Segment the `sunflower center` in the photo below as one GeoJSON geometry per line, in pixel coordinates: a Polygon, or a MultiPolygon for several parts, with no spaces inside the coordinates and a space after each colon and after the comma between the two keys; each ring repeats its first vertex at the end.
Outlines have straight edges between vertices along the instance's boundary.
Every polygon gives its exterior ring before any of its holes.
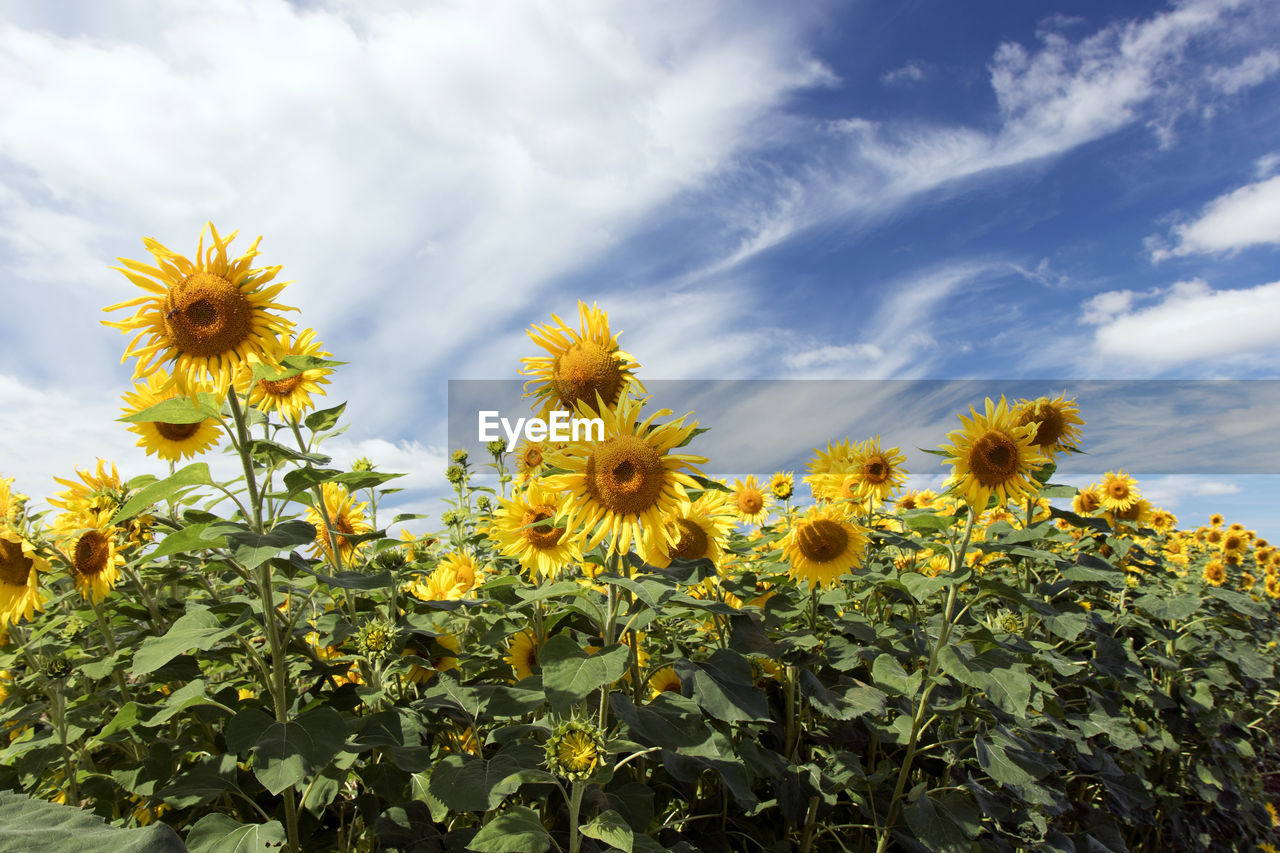
{"type": "Polygon", "coordinates": [[[1036,445],[1043,448],[1047,448],[1055,446],[1063,436],[1066,430],[1066,423],[1061,412],[1055,406],[1045,403],[1038,403],[1029,413],[1024,423],[1037,423],[1037,431],[1033,440],[1036,445]]]}
{"type": "Polygon", "coordinates": [[[756,490],[748,489],[741,492],[737,495],[737,507],[743,513],[749,515],[754,515],[763,509],[764,501],[762,493],[756,490]]]}
{"type": "Polygon", "coordinates": [[[165,327],[177,350],[200,357],[211,357],[234,350],[250,339],[252,332],[253,306],[237,286],[226,279],[200,270],[169,289],[165,299],[165,327]]]}
{"type": "Polygon", "coordinates": [[[862,466],[863,478],[870,483],[875,484],[881,484],[888,480],[890,469],[884,459],[880,457],[873,457],[862,466]]]}
{"type": "Polygon", "coordinates": [[[982,435],[974,442],[969,459],[969,467],[981,485],[989,487],[1007,482],[1018,472],[1020,457],[1018,444],[1005,433],[997,430],[989,430],[982,435]]]}
{"type": "Polygon", "coordinates": [[[264,379],[259,381],[259,386],[267,395],[275,397],[287,397],[304,381],[304,374],[300,373],[296,375],[277,380],[270,380],[264,379]]]}
{"type": "Polygon", "coordinates": [[[169,441],[178,442],[191,438],[199,429],[203,422],[197,422],[181,424],[158,422],[152,424],[163,438],[169,441]]]}
{"type": "Polygon", "coordinates": [[[1122,480],[1113,480],[1107,487],[1108,493],[1111,498],[1119,500],[1123,500],[1129,496],[1130,491],[1127,483],[1122,480]]]}
{"type": "Polygon", "coordinates": [[[525,540],[538,549],[549,549],[555,547],[565,532],[564,528],[542,525],[535,527],[527,526],[554,518],[554,507],[547,505],[531,506],[522,516],[522,525],[526,527],[523,531],[525,540]]]}
{"type": "Polygon", "coordinates": [[[110,555],[109,540],[100,530],[92,529],[80,536],[75,545],[73,558],[75,571],[84,576],[97,576],[107,569],[110,555]]]}
{"type": "Polygon", "coordinates": [[[21,587],[26,586],[34,562],[23,553],[22,544],[12,542],[5,538],[0,538],[0,582],[9,586],[21,587]]]}
{"type": "Polygon", "coordinates": [[[709,543],[708,537],[702,527],[692,520],[682,518],[676,520],[676,525],[679,531],[679,539],[671,556],[678,558],[691,560],[703,558],[707,554],[709,543]]]}
{"type": "Polygon", "coordinates": [[[565,767],[574,772],[584,772],[592,768],[596,762],[597,754],[596,746],[591,739],[582,734],[574,733],[566,736],[559,746],[558,751],[558,758],[565,767]]]}
{"type": "Polygon", "coordinates": [[[1091,513],[1097,510],[1100,506],[1100,502],[1096,494],[1091,491],[1081,492],[1080,499],[1080,507],[1084,512],[1091,513]]]}
{"type": "Polygon", "coordinates": [[[572,345],[554,361],[551,385],[561,401],[573,409],[582,401],[594,410],[597,393],[609,407],[617,400],[623,381],[623,374],[617,358],[595,342],[587,340],[572,345]]]}
{"type": "Polygon", "coordinates": [[[610,511],[626,514],[641,514],[655,505],[660,497],[664,482],[664,468],[660,454],[638,435],[622,435],[613,437],[598,445],[588,458],[585,471],[586,487],[591,497],[610,511]]]}
{"type": "Polygon", "coordinates": [[[802,524],[796,532],[796,543],[801,554],[809,560],[820,563],[830,562],[844,552],[849,540],[848,533],[839,523],[828,519],[818,519],[818,520],[802,524]]]}
{"type": "Polygon", "coordinates": [[[531,469],[536,467],[542,463],[542,454],[540,449],[535,447],[530,447],[524,452],[523,459],[526,467],[531,469]]]}

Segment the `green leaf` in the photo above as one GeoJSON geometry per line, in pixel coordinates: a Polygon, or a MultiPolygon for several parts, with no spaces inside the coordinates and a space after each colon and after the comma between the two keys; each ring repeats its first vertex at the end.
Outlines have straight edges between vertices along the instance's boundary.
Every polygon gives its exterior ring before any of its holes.
{"type": "Polygon", "coordinates": [[[191,853],[278,853],[287,841],[283,825],[274,820],[264,824],[242,824],[224,814],[212,813],[204,816],[191,829],[187,838],[187,846],[191,853]]]}
{"type": "Polygon", "coordinates": [[[137,413],[124,416],[117,420],[124,422],[141,423],[191,424],[218,418],[220,414],[220,404],[215,395],[210,392],[199,392],[196,402],[185,396],[177,396],[164,400],[137,413]]]}
{"type": "Polygon", "coordinates": [[[272,722],[261,736],[253,750],[255,758],[254,771],[260,782],[274,795],[321,771],[342,749],[346,739],[346,727],[340,714],[330,707],[322,706],[299,716],[296,720],[286,723],[272,722]]]}
{"type": "Polygon", "coordinates": [[[617,643],[590,656],[566,635],[556,635],[546,641],[539,653],[544,688],[549,702],[558,713],[564,714],[593,691],[620,679],[627,669],[630,657],[630,648],[617,643]]]}
{"type": "Polygon", "coordinates": [[[173,497],[181,490],[197,485],[210,485],[214,483],[206,463],[201,462],[189,465],[177,471],[169,477],[145,487],[127,501],[114,516],[111,523],[117,525],[134,516],[158,502],[173,497]]]}
{"type": "Polygon", "coordinates": [[[874,660],[872,668],[872,675],[876,685],[898,694],[903,695],[914,694],[910,687],[909,676],[897,659],[892,654],[882,653],[874,660]]]}
{"type": "Polygon", "coordinates": [[[633,847],[633,832],[631,828],[617,811],[606,810],[586,825],[579,827],[581,835],[601,841],[625,853],[632,853],[633,847]]]}
{"type": "Polygon", "coordinates": [[[800,682],[804,695],[815,708],[834,719],[851,720],[869,713],[878,714],[883,711],[886,697],[884,693],[868,685],[855,681],[851,683],[844,679],[828,688],[810,670],[806,669],[801,672],[800,682]]]}
{"type": "Polygon", "coordinates": [[[551,847],[552,839],[540,822],[537,813],[527,807],[515,806],[496,816],[473,837],[466,849],[480,853],[544,853],[551,847]]]}
{"type": "Polygon", "coordinates": [[[332,428],[338,421],[345,409],[346,403],[344,402],[336,406],[312,412],[304,419],[304,425],[313,432],[321,432],[332,428]]]}
{"type": "Polygon", "coordinates": [[[541,760],[541,752],[535,748],[518,746],[505,749],[488,760],[468,755],[451,754],[444,757],[432,771],[428,787],[430,792],[453,811],[489,811],[499,806],[507,796],[517,791],[524,780],[521,775],[524,768],[532,766],[541,760]]]}
{"type": "Polygon", "coordinates": [[[200,705],[211,705],[221,709],[230,714],[235,712],[230,708],[206,695],[205,683],[201,678],[190,682],[168,696],[157,714],[142,724],[149,727],[161,725],[188,708],[200,705]]]}
{"type": "Polygon", "coordinates": [[[231,522],[217,521],[190,525],[167,535],[149,555],[148,559],[153,560],[173,554],[216,548],[226,547],[226,535],[243,528],[231,522]]]}
{"type": "Polygon", "coordinates": [[[116,853],[180,853],[186,849],[177,835],[164,823],[155,823],[140,829],[124,829],[107,825],[102,819],[86,810],[34,799],[7,791],[0,791],[0,853],[27,853],[44,850],[62,853],[99,853],[105,849],[116,853]]]}
{"type": "Polygon", "coordinates": [[[103,739],[117,732],[130,730],[138,721],[138,705],[131,701],[122,706],[119,710],[97,735],[98,739],[103,739]]]}
{"type": "Polygon", "coordinates": [[[315,541],[317,528],[305,521],[295,519],[279,523],[264,534],[258,534],[246,529],[227,534],[227,540],[235,559],[247,569],[252,570],[280,552],[315,541]]]}
{"type": "Polygon", "coordinates": [[[209,609],[192,607],[189,611],[173,623],[167,633],[160,637],[149,637],[144,640],[134,657],[130,672],[134,675],[144,675],[149,674],[173,659],[193,649],[208,651],[219,641],[235,632],[244,622],[240,619],[225,627],[209,609]]]}
{"type": "Polygon", "coordinates": [[[975,738],[975,753],[979,764],[992,779],[1001,784],[1019,786],[1027,785],[1035,782],[1038,777],[1013,760],[1003,746],[997,742],[988,744],[980,733],[975,738]]]}
{"type": "Polygon", "coordinates": [[[705,723],[703,713],[693,700],[670,692],[665,692],[656,697],[646,705],[636,706],[630,698],[616,691],[610,698],[610,704],[616,715],[626,723],[631,735],[649,744],[671,749],[689,748],[704,743],[711,735],[705,723]]]}
{"type": "Polygon", "coordinates": [[[741,655],[729,649],[719,649],[706,661],[693,662],[681,661],[683,672],[691,670],[693,699],[710,715],[725,722],[770,720],[766,694],[755,686],[750,663],[741,655]]]}
{"type": "Polygon", "coordinates": [[[935,853],[966,853],[970,850],[969,841],[977,836],[981,828],[981,814],[970,792],[953,790],[937,794],[924,794],[904,810],[904,817],[916,840],[935,853]]]}

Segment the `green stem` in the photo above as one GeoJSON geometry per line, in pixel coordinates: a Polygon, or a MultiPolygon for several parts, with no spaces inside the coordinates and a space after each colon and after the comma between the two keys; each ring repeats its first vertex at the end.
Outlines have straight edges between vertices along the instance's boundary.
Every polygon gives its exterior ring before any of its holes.
{"type": "Polygon", "coordinates": [[[58,732],[62,750],[64,769],[64,790],[66,794],[68,805],[79,807],[79,794],[76,776],[72,763],[70,749],[68,745],[67,729],[65,717],[66,708],[64,686],[60,678],[52,692],[52,704],[51,709],[58,732]]]}
{"type": "Polygon", "coordinates": [[[579,815],[582,801],[585,790],[585,784],[581,781],[574,781],[572,785],[569,807],[569,853],[579,853],[581,846],[581,837],[578,830],[579,815]]]}
{"type": "Polygon", "coordinates": [[[237,448],[241,459],[248,491],[254,533],[262,533],[261,505],[252,460],[248,450],[250,438],[244,412],[240,405],[238,394],[233,388],[227,396],[228,403],[233,415],[237,438],[237,448]]]}

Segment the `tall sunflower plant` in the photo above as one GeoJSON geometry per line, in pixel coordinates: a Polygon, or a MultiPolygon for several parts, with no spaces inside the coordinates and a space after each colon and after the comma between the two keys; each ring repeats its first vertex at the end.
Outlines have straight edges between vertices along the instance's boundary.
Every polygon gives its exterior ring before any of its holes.
{"type": "Polygon", "coordinates": [[[651,406],[634,357],[596,304],[529,329],[535,353],[520,366],[534,411],[565,408],[606,423],[602,441],[491,446],[493,478],[462,451],[441,472],[451,488],[436,529],[390,537],[385,528],[421,517],[378,518],[397,478],[364,459],[339,470],[323,445],[346,428],[345,405],[316,409],[340,363],[289,318],[278,267],[255,267],[259,242],[233,257],[232,238],[209,227],[190,259],[148,239],[151,260],[117,267],[142,293],[112,325],[131,334],[136,385],[123,396],[122,423],[171,473],[126,479],[106,460],[62,478],[42,513],[0,478],[0,829],[45,827],[50,839],[90,811],[98,831],[159,849],[422,850],[776,850],[1236,849],[1273,843],[1275,735],[1280,551],[1256,533],[1217,517],[1193,531],[1145,500],[1138,479],[1118,469],[1081,488],[1052,483],[1060,456],[1081,451],[1084,419],[1066,396],[977,402],[936,450],[948,479],[941,493],[908,490],[905,458],[889,436],[833,439],[809,460],[803,495],[791,470],[721,482],[705,476],[697,421],[651,406]],[[239,476],[220,481],[200,457],[215,450],[238,460],[239,476]]]}

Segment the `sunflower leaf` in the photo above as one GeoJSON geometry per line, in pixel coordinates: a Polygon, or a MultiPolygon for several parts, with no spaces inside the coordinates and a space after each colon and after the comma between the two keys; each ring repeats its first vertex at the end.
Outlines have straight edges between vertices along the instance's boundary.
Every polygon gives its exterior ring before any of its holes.
{"type": "Polygon", "coordinates": [[[138,412],[120,417],[119,421],[139,423],[193,424],[220,417],[220,406],[215,395],[208,392],[199,392],[196,401],[184,396],[171,397],[138,412]]]}
{"type": "Polygon", "coordinates": [[[134,516],[158,502],[172,497],[185,488],[197,485],[214,485],[207,463],[200,462],[186,466],[165,479],[148,485],[127,501],[113,517],[111,523],[117,525],[134,516]]]}

